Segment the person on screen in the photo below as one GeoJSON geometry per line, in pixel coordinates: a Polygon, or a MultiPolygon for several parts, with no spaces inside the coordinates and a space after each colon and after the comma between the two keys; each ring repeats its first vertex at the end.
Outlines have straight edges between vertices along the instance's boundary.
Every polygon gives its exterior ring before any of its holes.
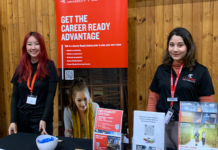
{"type": "Polygon", "coordinates": [[[39,33],[35,32],[30,32],[25,36],[22,48],[22,54],[20,62],[16,69],[13,77],[11,81],[13,88],[11,100],[11,122],[8,130],[9,134],[16,133],[16,125],[18,132],[34,133],[39,134],[48,134],[52,135],[53,131],[53,124],[52,126],[53,118],[53,104],[54,98],[56,91],[57,83],[59,80],[59,74],[57,70],[53,61],[49,59],[46,50],[45,42],[43,38],[39,33]]]}
{"type": "Polygon", "coordinates": [[[113,139],[112,138],[108,141],[107,146],[107,150],[113,150],[113,139]]]}
{"type": "Polygon", "coordinates": [[[205,122],[206,124],[210,124],[210,120],[207,119],[205,122]]]}
{"type": "Polygon", "coordinates": [[[116,144],[114,144],[113,148],[114,146],[114,150],[120,150],[120,146],[119,141],[118,139],[116,142],[116,144]]]}
{"type": "Polygon", "coordinates": [[[92,102],[88,88],[88,87],[83,79],[79,78],[80,79],[74,79],[72,84],[70,88],[69,100],[69,104],[64,110],[64,117],[65,133],[64,131],[65,137],[85,138],[90,139],[94,138],[93,137],[94,124],[96,113],[96,111],[99,107],[98,103],[92,102]]]}
{"type": "Polygon", "coordinates": [[[206,139],[205,141],[206,137],[205,131],[203,131],[202,134],[202,144],[204,148],[205,143],[206,139]]]}
{"type": "Polygon", "coordinates": [[[198,105],[196,112],[203,112],[201,107],[199,106],[198,105]]]}
{"type": "Polygon", "coordinates": [[[157,69],[150,87],[150,92],[148,102],[147,111],[154,111],[167,113],[172,106],[173,112],[174,110],[173,116],[165,127],[165,138],[167,148],[177,149],[178,143],[178,117],[180,106],[180,101],[191,101],[210,102],[214,101],[213,95],[215,94],[211,78],[208,69],[204,66],[198,63],[196,59],[196,47],[192,37],[190,33],[186,28],[179,27],[172,30],[169,35],[166,45],[167,45],[163,59],[163,63],[157,69]],[[171,102],[168,102],[167,99],[171,98],[171,93],[175,96],[172,97],[177,98],[178,102],[173,102],[173,105],[171,106],[171,102]],[[177,85],[175,86],[175,81],[177,77],[178,79],[177,85]],[[171,87],[171,77],[173,82],[171,87]],[[175,89],[173,88],[176,87],[174,92],[171,92],[175,89]]]}
{"type": "Polygon", "coordinates": [[[197,129],[194,136],[195,140],[195,146],[199,146],[197,145],[199,141],[199,137],[200,135],[197,129]]]}

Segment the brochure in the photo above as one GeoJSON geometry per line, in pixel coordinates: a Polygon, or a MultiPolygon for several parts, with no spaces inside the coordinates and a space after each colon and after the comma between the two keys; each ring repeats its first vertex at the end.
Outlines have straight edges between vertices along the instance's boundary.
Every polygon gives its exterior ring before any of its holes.
{"type": "Polygon", "coordinates": [[[210,113],[196,112],[192,112],[180,111],[180,120],[178,121],[183,122],[187,122],[200,123],[215,124],[216,124],[217,118],[217,114],[215,113],[210,113]]]}
{"type": "Polygon", "coordinates": [[[180,122],[179,125],[179,144],[178,149],[181,150],[217,150],[217,124],[212,124],[196,123],[180,122]]]}
{"type": "Polygon", "coordinates": [[[196,112],[212,113],[217,113],[217,103],[200,102],[187,101],[181,101],[180,104],[180,111],[196,112]]]}
{"type": "Polygon", "coordinates": [[[164,149],[165,128],[165,113],[152,112],[142,111],[134,111],[134,115],[133,134],[133,143],[132,150],[159,150],[164,149]]]}
{"type": "Polygon", "coordinates": [[[119,110],[115,110],[109,109],[98,108],[96,115],[95,125],[94,129],[93,140],[93,149],[96,150],[121,150],[121,135],[122,119],[123,111],[119,110]]]}

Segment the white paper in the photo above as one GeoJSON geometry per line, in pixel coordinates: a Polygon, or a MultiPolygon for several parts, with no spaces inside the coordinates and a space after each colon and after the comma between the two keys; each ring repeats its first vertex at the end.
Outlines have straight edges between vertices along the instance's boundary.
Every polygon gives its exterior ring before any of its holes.
{"type": "Polygon", "coordinates": [[[164,149],[165,128],[165,113],[150,112],[144,111],[134,111],[134,118],[133,133],[134,145],[132,150],[140,149],[141,146],[149,148],[150,147],[154,147],[157,149],[164,149]]]}

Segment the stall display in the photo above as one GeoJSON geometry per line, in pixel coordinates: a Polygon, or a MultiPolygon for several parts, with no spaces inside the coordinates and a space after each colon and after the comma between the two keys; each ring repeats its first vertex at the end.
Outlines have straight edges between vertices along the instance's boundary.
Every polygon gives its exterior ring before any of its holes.
{"type": "Polygon", "coordinates": [[[217,150],[217,123],[216,125],[217,119],[217,105],[216,103],[196,102],[187,102],[181,101],[180,103],[179,124],[179,131],[178,142],[179,144],[178,149],[181,150],[217,150]]]}
{"type": "Polygon", "coordinates": [[[134,111],[134,120],[133,131],[132,146],[132,150],[164,150],[164,139],[165,135],[164,131],[165,127],[165,114],[163,113],[154,112],[140,111],[134,111]]]}
{"type": "Polygon", "coordinates": [[[96,115],[94,131],[93,138],[93,149],[96,150],[121,150],[122,135],[121,134],[122,121],[123,111],[119,110],[107,109],[99,108],[97,111],[96,115]]]}

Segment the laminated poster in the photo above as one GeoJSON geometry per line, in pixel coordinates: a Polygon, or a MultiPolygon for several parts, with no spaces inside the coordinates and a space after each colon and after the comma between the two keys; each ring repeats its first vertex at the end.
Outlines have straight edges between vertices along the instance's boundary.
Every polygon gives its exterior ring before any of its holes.
{"type": "Polygon", "coordinates": [[[180,122],[179,125],[179,144],[178,149],[181,150],[217,150],[217,124],[212,124],[196,123],[180,122]]]}
{"type": "Polygon", "coordinates": [[[195,102],[185,101],[181,101],[180,104],[180,111],[196,112],[212,113],[217,113],[217,103],[200,102],[195,102]]]}
{"type": "Polygon", "coordinates": [[[188,122],[199,123],[212,124],[216,124],[217,120],[217,114],[215,113],[211,113],[195,112],[190,112],[180,111],[180,122],[188,122]]]}
{"type": "Polygon", "coordinates": [[[132,149],[135,150],[163,150],[164,148],[165,127],[165,113],[150,112],[144,111],[134,111],[134,116],[133,135],[133,142],[132,140],[133,145],[132,149]]]}
{"type": "Polygon", "coordinates": [[[123,111],[119,110],[115,110],[109,109],[98,108],[96,115],[94,131],[93,138],[93,149],[96,150],[121,150],[121,135],[122,119],[123,111]]]}

